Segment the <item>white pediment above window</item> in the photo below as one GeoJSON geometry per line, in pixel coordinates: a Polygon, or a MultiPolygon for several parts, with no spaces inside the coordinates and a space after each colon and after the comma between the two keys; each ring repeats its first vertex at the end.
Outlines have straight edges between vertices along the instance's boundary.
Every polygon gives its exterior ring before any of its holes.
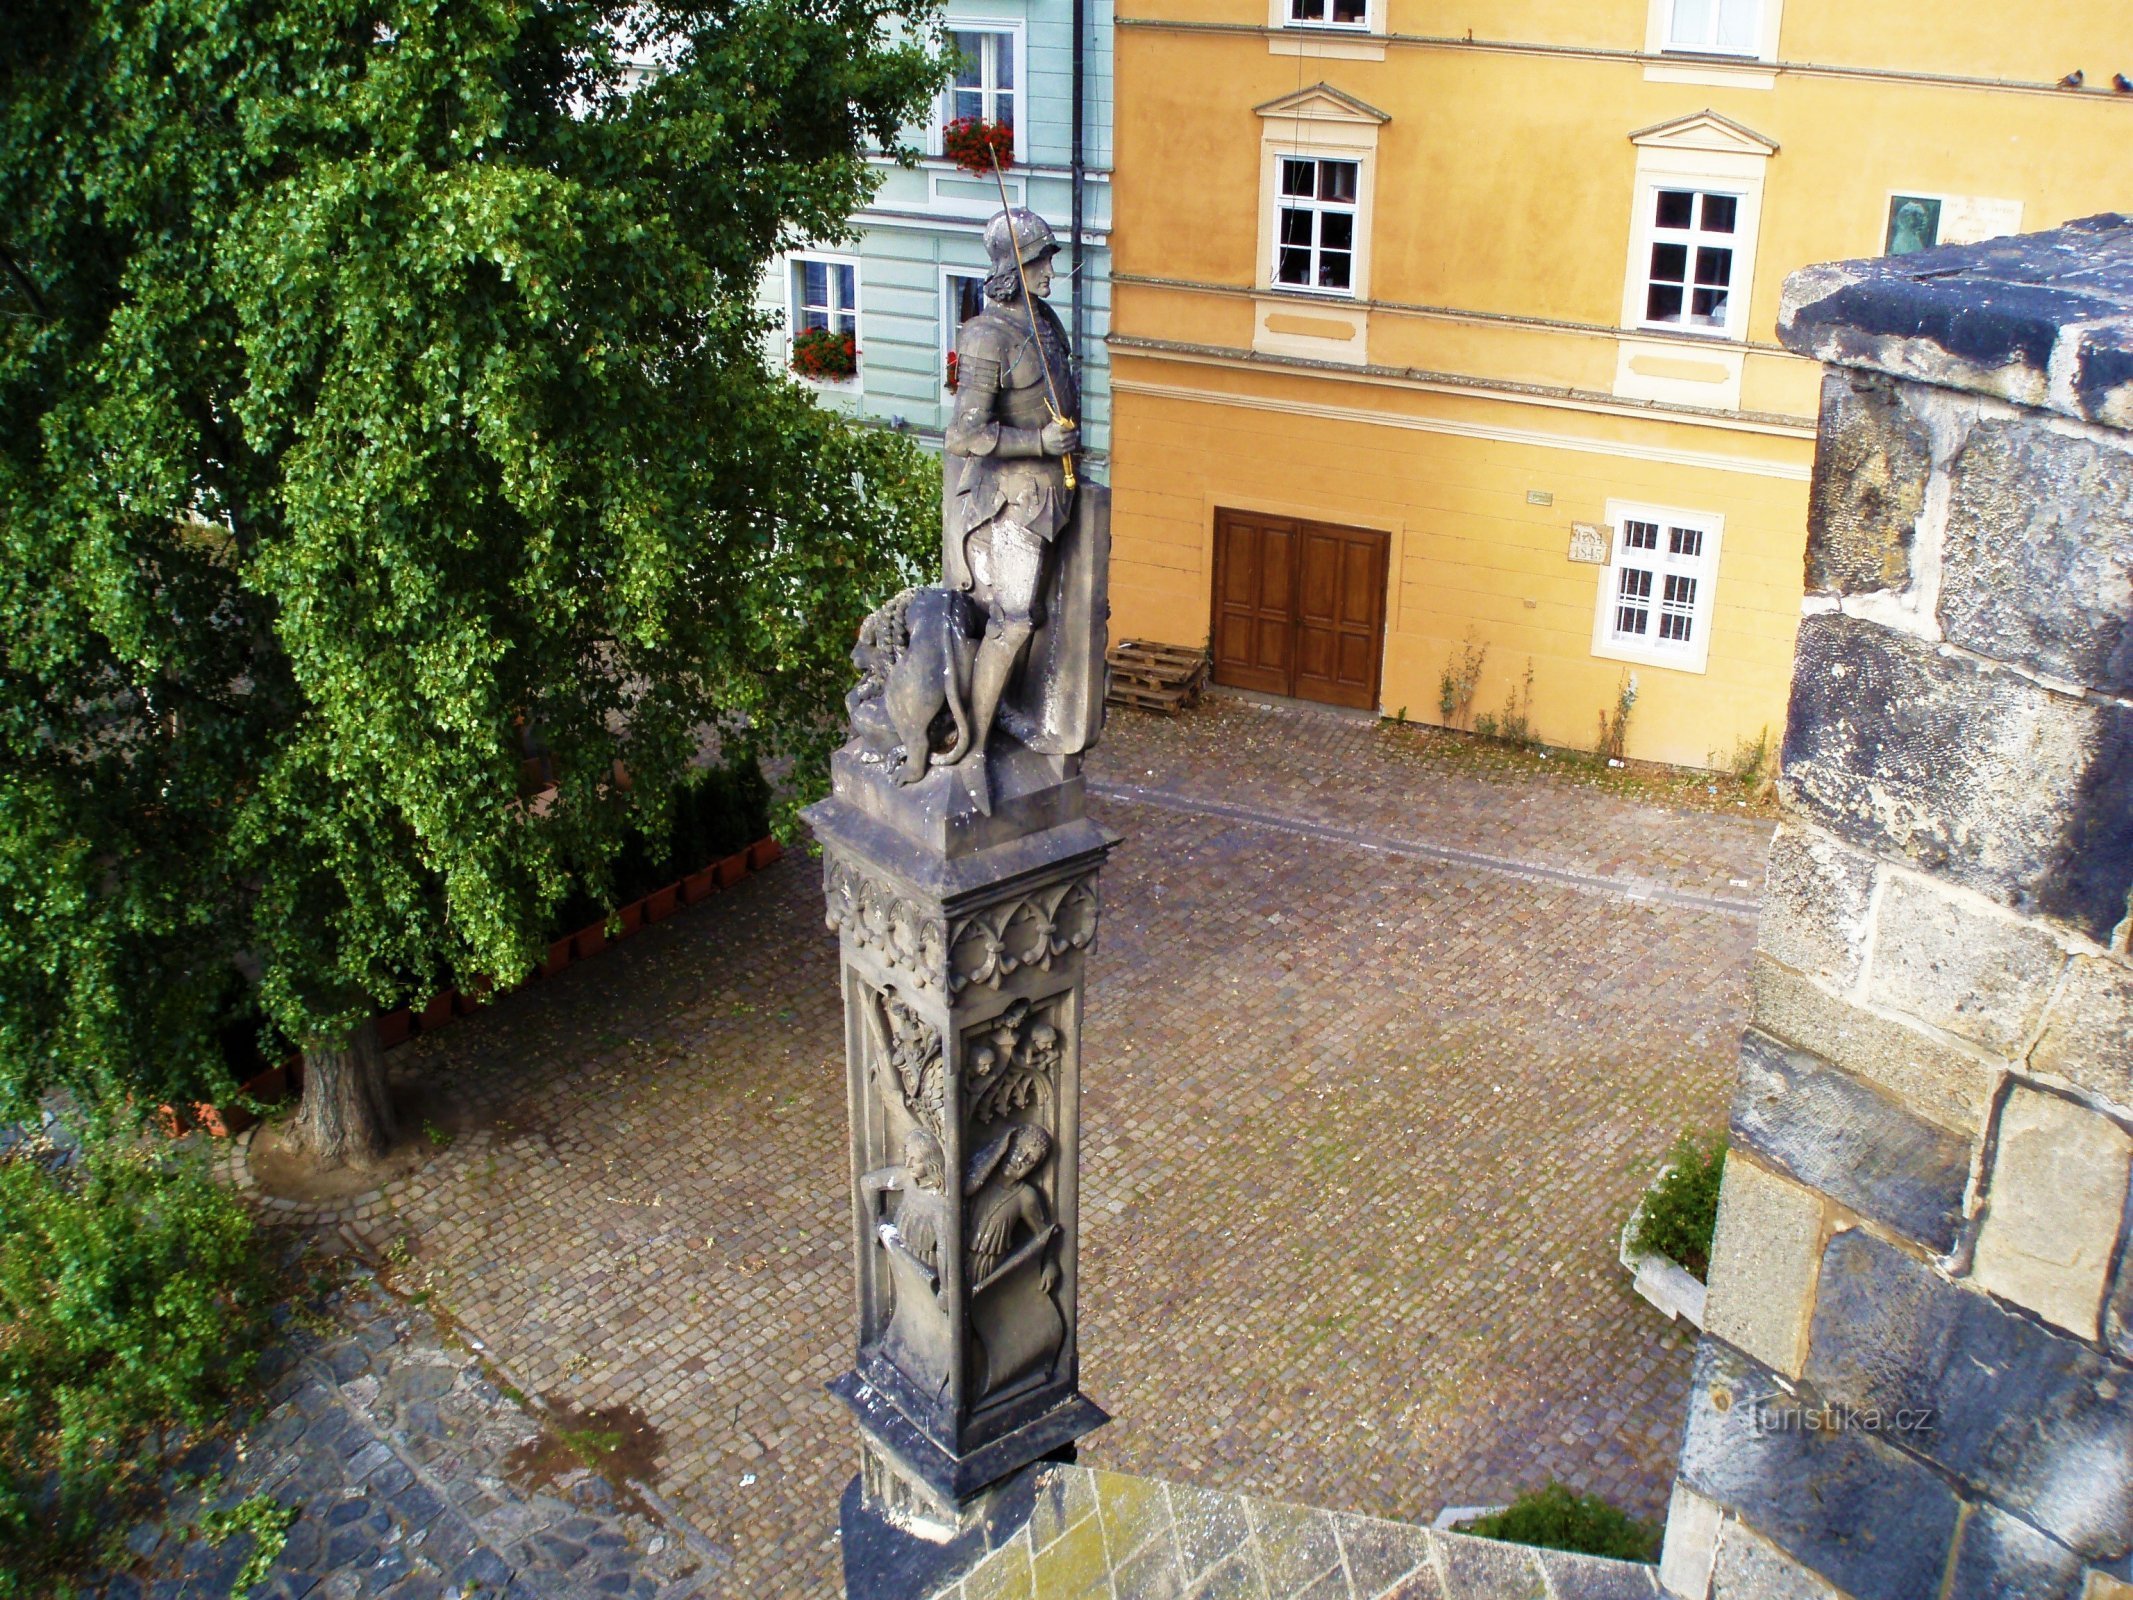
{"type": "Polygon", "coordinates": [[[1766,158],[1778,152],[1779,144],[1745,126],[1709,109],[1637,131],[1628,136],[1634,144],[1644,148],[1766,158]]]}
{"type": "Polygon", "coordinates": [[[1323,82],[1253,107],[1261,118],[1341,123],[1371,127],[1382,126],[1391,120],[1390,114],[1323,82]]]}

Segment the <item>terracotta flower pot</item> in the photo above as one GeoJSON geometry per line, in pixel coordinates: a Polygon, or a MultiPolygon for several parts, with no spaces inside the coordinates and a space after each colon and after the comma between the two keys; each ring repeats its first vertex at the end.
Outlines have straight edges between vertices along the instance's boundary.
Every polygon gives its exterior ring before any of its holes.
{"type": "Polygon", "coordinates": [[[552,978],[568,967],[573,959],[573,940],[568,936],[550,943],[547,956],[539,970],[541,976],[552,978]]]}
{"type": "Polygon", "coordinates": [[[595,923],[577,931],[572,940],[575,957],[581,960],[586,959],[604,949],[608,942],[604,923],[595,923]]]}
{"type": "Polygon", "coordinates": [[[680,883],[675,883],[657,890],[646,897],[644,904],[644,918],[647,923],[657,923],[674,914],[679,904],[680,883]]]}
{"type": "Polygon", "coordinates": [[[620,908],[617,914],[620,924],[620,930],[616,938],[626,938],[638,930],[643,921],[645,901],[641,899],[620,908]]]}
{"type": "Polygon", "coordinates": [[[425,1007],[420,1014],[421,1031],[427,1032],[442,1026],[452,1018],[457,994],[448,988],[436,995],[425,1007]]]}
{"type": "Polygon", "coordinates": [[[694,905],[718,891],[717,870],[715,863],[689,875],[682,881],[682,897],[685,904],[694,905]]]}
{"type": "Polygon", "coordinates": [[[782,847],[774,837],[766,837],[748,846],[747,857],[749,869],[759,871],[775,863],[782,858],[782,847]]]}
{"type": "Polygon", "coordinates": [[[473,1015],[481,1007],[494,990],[493,980],[483,977],[475,980],[471,992],[462,991],[456,995],[456,1009],[459,1016],[473,1015]]]}
{"type": "Polygon", "coordinates": [[[414,1019],[409,1010],[404,1007],[380,1016],[376,1021],[380,1049],[393,1047],[405,1042],[414,1032],[414,1019]]]}
{"type": "Polygon", "coordinates": [[[746,875],[748,868],[747,855],[745,851],[727,857],[716,863],[715,868],[718,883],[721,888],[729,888],[738,883],[746,875]]]}

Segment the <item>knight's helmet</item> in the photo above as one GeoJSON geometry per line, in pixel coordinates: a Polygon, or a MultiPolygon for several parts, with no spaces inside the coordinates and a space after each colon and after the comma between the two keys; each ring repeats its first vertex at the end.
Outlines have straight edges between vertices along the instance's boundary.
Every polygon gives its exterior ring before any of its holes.
{"type": "Polygon", "coordinates": [[[1012,273],[1018,264],[1026,265],[1060,249],[1051,227],[1037,214],[1023,207],[1010,207],[991,217],[984,230],[983,239],[993,274],[1012,273]]]}

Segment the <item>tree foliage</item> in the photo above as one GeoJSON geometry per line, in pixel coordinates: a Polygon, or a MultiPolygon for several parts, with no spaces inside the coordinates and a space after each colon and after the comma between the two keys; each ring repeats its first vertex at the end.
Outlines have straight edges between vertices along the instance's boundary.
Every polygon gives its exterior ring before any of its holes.
{"type": "Polygon", "coordinates": [[[865,147],[889,148],[939,79],[930,0],[730,0],[702,6],[559,0],[52,0],[0,29],[0,1094],[23,1098],[64,1083],[100,1103],[191,1091],[213,1070],[212,1015],[235,961],[257,982],[267,1015],[298,1041],[339,1038],[361,1017],[458,979],[526,971],[548,912],[578,882],[595,892],[630,832],[652,827],[707,728],[820,777],[856,620],[911,573],[937,540],[937,474],[910,442],[829,418],[766,354],[772,331],[752,301],[773,251],[840,233],[871,185],[865,147]],[[559,788],[543,808],[523,803],[517,776],[527,726],[550,750],[559,788]],[[644,80],[627,57],[651,43],[671,68],[644,80]]]}

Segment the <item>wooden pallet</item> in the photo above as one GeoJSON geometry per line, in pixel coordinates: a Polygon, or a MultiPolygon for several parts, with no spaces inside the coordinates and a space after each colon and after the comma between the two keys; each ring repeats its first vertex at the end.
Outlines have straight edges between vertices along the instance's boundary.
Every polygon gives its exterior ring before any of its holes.
{"type": "Polygon", "coordinates": [[[1106,657],[1110,668],[1107,702],[1168,714],[1195,703],[1208,676],[1209,662],[1204,650],[1146,641],[1124,640],[1110,649],[1106,657]]]}

